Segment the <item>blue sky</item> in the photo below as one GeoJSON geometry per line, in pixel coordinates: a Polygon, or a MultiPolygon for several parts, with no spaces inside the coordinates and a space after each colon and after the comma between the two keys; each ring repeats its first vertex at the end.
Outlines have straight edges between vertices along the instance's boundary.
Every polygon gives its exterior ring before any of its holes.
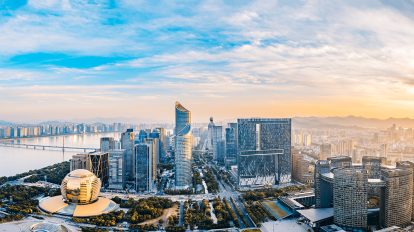
{"type": "Polygon", "coordinates": [[[146,1],[132,0],[110,1],[88,0],[0,0],[0,119],[18,121],[33,121],[54,119],[125,118],[141,121],[173,121],[174,103],[177,99],[193,112],[194,121],[207,121],[210,115],[220,119],[257,116],[263,117],[327,115],[357,115],[380,118],[391,117],[414,117],[414,2],[409,0],[387,1],[286,1],[146,1]]]}

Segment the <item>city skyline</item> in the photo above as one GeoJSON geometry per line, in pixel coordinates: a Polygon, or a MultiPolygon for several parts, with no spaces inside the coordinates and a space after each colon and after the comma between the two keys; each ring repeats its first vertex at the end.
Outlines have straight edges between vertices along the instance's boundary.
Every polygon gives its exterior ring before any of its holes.
{"type": "Polygon", "coordinates": [[[413,80],[413,37],[414,19],[410,13],[414,10],[414,4],[408,1],[324,2],[313,1],[245,2],[237,4],[223,1],[192,2],[182,3],[163,2],[155,4],[136,1],[98,1],[94,3],[84,3],[80,1],[6,1],[0,1],[0,29],[3,35],[0,39],[0,105],[2,120],[19,121],[44,120],[44,114],[53,120],[68,120],[102,117],[107,118],[130,117],[136,120],[173,121],[174,115],[171,105],[176,99],[192,109],[194,122],[207,121],[213,111],[216,118],[257,117],[335,116],[353,115],[378,118],[399,117],[414,117],[412,98],[414,94],[413,80]]]}

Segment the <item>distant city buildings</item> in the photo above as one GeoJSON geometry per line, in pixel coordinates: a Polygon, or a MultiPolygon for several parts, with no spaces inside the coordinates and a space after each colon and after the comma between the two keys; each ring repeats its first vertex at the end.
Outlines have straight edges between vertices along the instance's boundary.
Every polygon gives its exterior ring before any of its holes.
{"type": "Polygon", "coordinates": [[[175,131],[175,186],[178,188],[187,188],[191,186],[192,180],[192,171],[191,167],[192,157],[192,145],[191,122],[191,112],[185,108],[178,102],[176,102],[175,107],[175,116],[176,118],[175,131]]]}
{"type": "Polygon", "coordinates": [[[61,135],[78,134],[91,133],[114,132],[118,132],[122,130],[126,125],[120,123],[106,124],[99,123],[93,124],[88,124],[80,123],[82,124],[70,123],[44,123],[39,125],[20,125],[0,126],[0,138],[22,138],[33,137],[46,136],[61,135]]]}
{"type": "Polygon", "coordinates": [[[291,159],[291,119],[270,119],[252,118],[250,119],[238,119],[238,171],[238,181],[240,186],[262,186],[267,185],[271,186],[290,182],[292,166],[291,159]]]}

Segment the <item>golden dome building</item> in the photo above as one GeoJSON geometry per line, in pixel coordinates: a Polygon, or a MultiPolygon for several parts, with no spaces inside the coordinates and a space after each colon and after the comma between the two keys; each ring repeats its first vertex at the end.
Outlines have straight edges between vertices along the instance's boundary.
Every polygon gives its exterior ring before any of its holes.
{"type": "Polygon", "coordinates": [[[120,207],[110,199],[99,196],[101,185],[101,180],[90,171],[83,169],[77,169],[66,175],[61,184],[61,195],[53,197],[46,197],[39,202],[39,208],[47,213],[78,217],[88,217],[95,216],[111,212],[116,210],[120,207]]]}

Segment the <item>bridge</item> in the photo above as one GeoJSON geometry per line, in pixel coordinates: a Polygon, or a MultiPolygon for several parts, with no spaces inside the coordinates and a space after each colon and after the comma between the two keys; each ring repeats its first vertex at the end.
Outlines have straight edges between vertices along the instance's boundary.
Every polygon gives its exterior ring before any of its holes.
{"type": "Polygon", "coordinates": [[[70,151],[74,151],[89,152],[94,152],[100,150],[97,148],[79,147],[63,146],[43,145],[30,144],[14,143],[10,143],[0,142],[0,146],[3,147],[23,148],[29,149],[48,150],[70,151]]]}

